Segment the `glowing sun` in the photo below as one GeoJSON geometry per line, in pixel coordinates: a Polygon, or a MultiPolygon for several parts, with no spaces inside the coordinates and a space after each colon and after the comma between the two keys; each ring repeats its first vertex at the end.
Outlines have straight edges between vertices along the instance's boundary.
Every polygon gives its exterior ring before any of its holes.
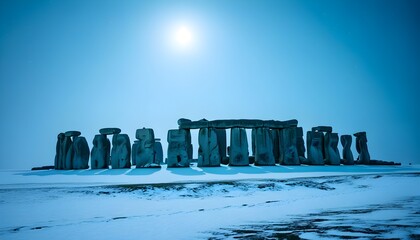
{"type": "Polygon", "coordinates": [[[191,45],[193,38],[192,32],[191,31],[188,27],[184,26],[180,26],[175,32],[175,40],[178,45],[182,47],[187,47],[191,45]]]}

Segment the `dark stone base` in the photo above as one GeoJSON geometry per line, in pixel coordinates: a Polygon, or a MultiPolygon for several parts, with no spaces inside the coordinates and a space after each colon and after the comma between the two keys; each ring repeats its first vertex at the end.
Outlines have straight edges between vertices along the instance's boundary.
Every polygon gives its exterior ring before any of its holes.
{"type": "Polygon", "coordinates": [[[34,167],[30,170],[49,170],[54,169],[54,166],[44,166],[40,167],[34,167]]]}

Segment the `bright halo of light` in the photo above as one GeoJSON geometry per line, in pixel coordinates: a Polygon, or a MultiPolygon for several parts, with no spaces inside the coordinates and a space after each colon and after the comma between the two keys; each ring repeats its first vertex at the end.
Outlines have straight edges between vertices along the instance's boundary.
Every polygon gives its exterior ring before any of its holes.
{"type": "Polygon", "coordinates": [[[175,33],[175,40],[178,45],[182,47],[187,47],[191,45],[192,44],[193,36],[191,31],[188,27],[184,26],[182,26],[178,28],[175,33]]]}

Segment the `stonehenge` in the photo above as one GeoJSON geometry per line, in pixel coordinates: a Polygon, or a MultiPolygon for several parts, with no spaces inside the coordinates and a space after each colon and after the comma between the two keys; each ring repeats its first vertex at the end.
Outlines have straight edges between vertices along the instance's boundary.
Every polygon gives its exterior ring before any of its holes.
{"type": "Polygon", "coordinates": [[[366,132],[358,132],[354,134],[353,134],[356,138],[356,149],[358,153],[357,162],[359,164],[369,164],[370,162],[370,156],[367,145],[367,141],[366,132]]]}
{"type": "Polygon", "coordinates": [[[343,156],[342,163],[345,165],[353,165],[354,163],[354,159],[352,151],[351,152],[352,136],[350,135],[341,135],[340,140],[343,148],[342,155],[343,156]]]}
{"type": "Polygon", "coordinates": [[[121,133],[121,128],[102,128],[93,138],[91,152],[86,137],[82,137],[80,131],[69,131],[58,134],[53,169],[58,170],[88,169],[90,156],[90,169],[114,169],[129,168],[133,165],[137,168],[160,168],[160,164],[166,164],[168,168],[190,167],[191,163],[196,161],[198,167],[218,167],[222,164],[234,167],[239,166],[248,166],[252,164],[256,166],[293,165],[305,164],[310,165],[351,165],[355,164],[378,165],[399,165],[398,163],[375,160],[371,160],[367,144],[366,132],[357,132],[352,135],[345,134],[340,136],[333,132],[332,126],[317,126],[306,132],[306,149],[303,128],[298,126],[298,121],[294,119],[285,121],[244,119],[217,120],[211,121],[204,119],[193,121],[186,119],[178,119],[178,129],[170,129],[167,134],[167,155],[164,162],[163,148],[159,138],[155,138],[154,130],[150,128],[137,129],[135,133],[135,140],[131,146],[129,136],[121,133]],[[197,159],[193,159],[193,147],[191,133],[193,129],[198,129],[198,142],[197,159]],[[355,145],[358,155],[355,161],[351,148],[353,135],[355,139],[355,145]],[[249,147],[247,131],[251,132],[251,145],[252,155],[249,154],[249,147]],[[230,131],[230,143],[227,147],[227,130],[230,131]],[[339,140],[342,146],[342,160],[338,148],[339,140]],[[112,135],[112,142],[108,139],[107,135],[112,135]]]}
{"type": "Polygon", "coordinates": [[[109,165],[111,144],[109,140],[105,134],[96,134],[94,138],[92,144],[93,142],[93,146],[91,152],[91,168],[94,169],[108,169],[109,165]]]}
{"type": "Polygon", "coordinates": [[[160,163],[156,156],[155,147],[155,140],[154,133],[153,129],[147,128],[143,128],[141,129],[137,129],[136,134],[136,141],[135,146],[132,153],[133,157],[133,165],[136,165],[137,168],[160,167],[160,163]]]}
{"type": "Polygon", "coordinates": [[[166,162],[168,168],[175,167],[189,167],[191,159],[189,157],[188,151],[190,143],[188,141],[188,135],[187,130],[181,129],[174,129],[168,131],[167,140],[168,141],[167,158],[166,162]]]}

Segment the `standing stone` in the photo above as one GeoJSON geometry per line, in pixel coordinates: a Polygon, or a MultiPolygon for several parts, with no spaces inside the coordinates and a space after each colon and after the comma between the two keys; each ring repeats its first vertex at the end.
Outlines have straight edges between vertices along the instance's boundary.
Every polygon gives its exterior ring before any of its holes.
{"type": "Polygon", "coordinates": [[[110,151],[111,145],[109,140],[106,135],[100,134],[96,134],[93,140],[93,146],[91,152],[91,169],[108,169],[109,165],[110,157],[110,151]]]}
{"type": "Polygon", "coordinates": [[[77,137],[81,135],[82,134],[78,131],[68,131],[64,133],[63,150],[62,152],[63,156],[64,164],[63,169],[69,170],[73,169],[74,148],[72,137],[77,137]]]}
{"type": "Polygon", "coordinates": [[[134,153],[137,153],[137,149],[139,145],[139,140],[135,140],[132,146],[132,165],[136,165],[137,156],[138,155],[134,153]]]}
{"type": "Polygon", "coordinates": [[[168,146],[167,167],[189,167],[190,165],[190,159],[188,156],[188,145],[191,143],[188,143],[187,134],[188,134],[186,130],[182,129],[173,129],[175,130],[170,130],[169,129],[167,138],[168,144],[168,146]]]}
{"type": "Polygon", "coordinates": [[[369,164],[370,162],[370,156],[367,145],[367,141],[366,132],[359,132],[354,134],[355,138],[356,136],[356,149],[359,155],[358,154],[357,163],[360,164],[369,164]]]}
{"type": "Polygon", "coordinates": [[[218,140],[216,131],[212,128],[201,128],[199,131],[198,140],[199,144],[198,157],[198,167],[213,167],[220,166],[221,158],[217,139],[218,140]]]}
{"type": "Polygon", "coordinates": [[[132,153],[136,155],[136,167],[138,168],[151,167],[160,167],[159,163],[155,161],[155,140],[154,133],[153,129],[147,128],[148,129],[144,128],[142,129],[138,129],[136,132],[136,137],[139,141],[136,151],[132,153]]]}
{"type": "Polygon", "coordinates": [[[296,128],[297,134],[297,141],[296,139],[298,155],[299,157],[300,163],[304,163],[308,161],[307,160],[305,156],[306,149],[305,148],[305,143],[303,137],[303,129],[302,127],[298,127],[296,128]]]}
{"type": "Polygon", "coordinates": [[[280,130],[278,129],[271,129],[271,133],[273,142],[273,154],[275,159],[275,163],[280,163],[280,141],[279,143],[280,137],[280,130]]]}
{"type": "Polygon", "coordinates": [[[340,157],[338,149],[338,140],[339,142],[338,134],[336,133],[327,132],[324,137],[324,143],[325,151],[324,149],[325,155],[325,163],[331,165],[340,165],[340,157]]]}
{"type": "Polygon", "coordinates": [[[186,131],[187,143],[186,141],[187,147],[188,160],[189,159],[193,159],[193,147],[191,138],[191,134],[190,130],[184,130],[186,131]]]}
{"type": "Polygon", "coordinates": [[[56,149],[56,153],[54,165],[54,169],[58,170],[63,169],[64,163],[64,159],[61,157],[63,156],[62,151],[63,147],[62,147],[64,139],[64,133],[59,133],[57,137],[56,149]]]}
{"type": "Polygon", "coordinates": [[[163,164],[163,150],[162,145],[159,138],[157,138],[156,137],[154,146],[155,156],[155,162],[159,164],[163,164]]]}
{"type": "Polygon", "coordinates": [[[308,156],[307,160],[307,164],[312,165],[324,165],[323,153],[322,150],[323,142],[323,138],[324,136],[322,132],[308,131],[307,134],[307,142],[306,140],[307,146],[307,156],[308,156]]]}
{"type": "Polygon", "coordinates": [[[296,144],[297,134],[296,127],[293,127],[289,128],[285,128],[280,131],[280,145],[281,155],[280,164],[285,165],[299,165],[300,163],[296,144]]]}
{"type": "Polygon", "coordinates": [[[217,141],[219,148],[219,153],[221,160],[221,161],[227,158],[226,152],[227,146],[226,133],[226,129],[214,129],[214,130],[216,133],[217,137],[217,141]]]}
{"type": "Polygon", "coordinates": [[[249,164],[249,157],[248,146],[247,137],[245,129],[241,128],[232,128],[231,131],[231,137],[230,141],[231,141],[229,149],[229,165],[234,166],[248,166],[249,164]]]}
{"type": "Polygon", "coordinates": [[[255,165],[260,166],[271,166],[275,165],[275,161],[273,151],[273,143],[271,134],[270,129],[266,128],[255,128],[255,132],[253,128],[254,135],[255,147],[255,165]]]}
{"type": "Polygon", "coordinates": [[[341,135],[340,139],[343,147],[343,164],[348,165],[353,165],[354,163],[354,158],[351,149],[352,140],[352,136],[350,135],[341,135]]]}
{"type": "Polygon", "coordinates": [[[73,169],[85,169],[89,168],[88,162],[89,162],[90,149],[86,140],[85,137],[75,137],[73,143],[74,154],[73,159],[73,169]]]}
{"type": "Polygon", "coordinates": [[[130,160],[131,156],[131,146],[129,136],[126,134],[114,134],[112,140],[111,161],[111,165],[113,169],[128,168],[132,167],[131,166],[130,160]]]}

